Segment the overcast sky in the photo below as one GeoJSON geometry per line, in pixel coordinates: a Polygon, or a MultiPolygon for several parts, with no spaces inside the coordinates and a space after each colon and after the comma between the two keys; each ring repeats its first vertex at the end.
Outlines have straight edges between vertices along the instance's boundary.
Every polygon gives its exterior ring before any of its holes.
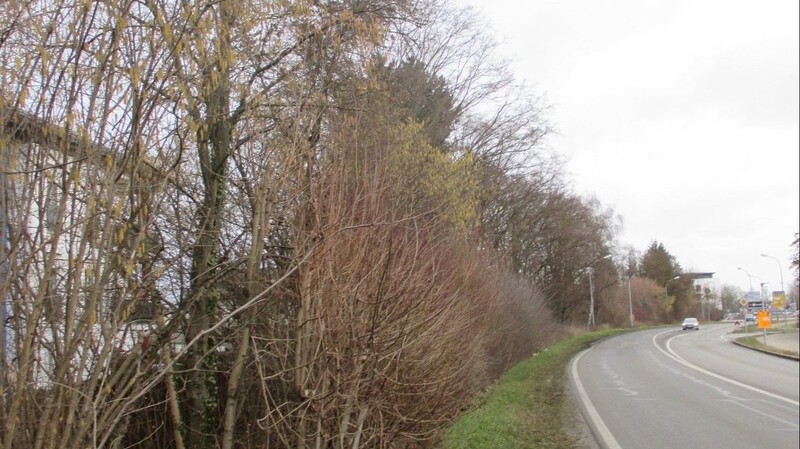
{"type": "Polygon", "coordinates": [[[502,53],[511,59],[515,75],[544,97],[553,108],[549,116],[559,133],[550,138],[549,145],[568,160],[567,167],[575,192],[594,196],[621,215],[625,225],[619,242],[643,252],[654,239],[664,244],[685,271],[712,271],[717,284],[736,285],[746,290],[765,281],[771,290],[779,290],[781,266],[785,284],[793,278],[790,270],[791,244],[800,224],[799,71],[798,0],[455,0],[457,4],[473,6],[485,19],[502,44],[502,53]],[[762,252],[779,260],[762,257],[762,252]]]}

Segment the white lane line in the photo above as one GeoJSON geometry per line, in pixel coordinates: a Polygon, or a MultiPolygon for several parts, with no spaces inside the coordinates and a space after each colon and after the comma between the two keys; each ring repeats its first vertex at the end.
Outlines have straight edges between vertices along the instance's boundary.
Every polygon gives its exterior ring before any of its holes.
{"type": "Polygon", "coordinates": [[[672,350],[671,345],[672,340],[687,334],[678,335],[667,340],[666,345],[668,352],[661,348],[656,342],[656,338],[664,334],[675,331],[670,330],[659,333],[653,336],[652,341],[656,348],[665,355],[671,358],[677,362],[687,367],[715,378],[729,383],[770,397],[796,406],[800,406],[800,402],[760,389],[726,377],[710,371],[689,362],[680,357],[672,350]]]}
{"type": "Polygon", "coordinates": [[[788,421],[770,414],[763,412],[740,401],[733,401],[731,400],[727,402],[735,406],[738,406],[747,410],[753,413],[758,414],[786,425],[790,428],[782,430],[789,430],[798,431],[800,428],[797,423],[792,421],[788,421]]]}
{"type": "Polygon", "coordinates": [[[601,418],[599,414],[591,402],[578,376],[577,365],[580,359],[593,348],[590,347],[579,354],[573,361],[571,369],[573,380],[578,394],[586,409],[587,413],[594,424],[597,433],[599,438],[606,448],[611,449],[622,449],[621,447],[601,418]]]}

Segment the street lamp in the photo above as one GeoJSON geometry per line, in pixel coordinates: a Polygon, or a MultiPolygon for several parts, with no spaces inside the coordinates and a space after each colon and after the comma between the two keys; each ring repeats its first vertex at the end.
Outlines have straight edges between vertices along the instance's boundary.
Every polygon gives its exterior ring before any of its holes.
{"type": "MultiPolygon", "coordinates": [[[[782,266],[777,258],[763,253],[759,256],[770,258],[774,260],[778,264],[780,273],[780,294],[782,295],[781,300],[781,307],[784,311],[787,306],[785,298],[786,293],[784,289],[783,277],[782,266]]],[[[784,313],[784,323],[786,320],[786,316],[784,313]]],[[[772,307],[776,306],[773,302],[772,307]]]]}
{"type": "Polygon", "coordinates": [[[775,260],[779,267],[780,275],[781,287],[780,287],[782,292],[784,288],[783,277],[782,267],[778,259],[772,256],[763,253],[759,255],[762,257],[772,258],[771,259],[775,260]]]}
{"type": "Polygon", "coordinates": [[[628,282],[628,289],[629,309],[629,313],[630,327],[632,328],[634,323],[634,319],[632,307],[631,281],[635,276],[634,277],[633,275],[629,277],[628,282]]]}
{"type": "MultiPolygon", "coordinates": [[[[748,293],[754,292],[752,284],[752,277],[761,280],[759,295],[759,300],[761,303],[761,310],[766,309],[766,302],[763,296],[763,287],[766,283],[760,277],[753,275],[751,275],[748,271],[741,267],[737,267],[737,269],[745,272],[748,277],[749,281],[750,289],[748,293]]],[[[750,307],[748,303],[748,308],[750,307]]]]}
{"type": "Polygon", "coordinates": [[[760,297],[762,300],[766,299],[765,291],[766,292],[765,286],[769,285],[769,283],[767,282],[762,282],[758,285],[760,285],[760,292],[759,290],[760,297]]]}
{"type": "Polygon", "coordinates": [[[676,280],[680,278],[680,275],[678,275],[670,279],[665,282],[665,307],[668,303],[668,286],[669,282],[676,280]]]}
{"type": "Polygon", "coordinates": [[[590,305],[589,316],[587,324],[587,328],[588,327],[594,328],[595,322],[594,304],[593,289],[593,282],[592,277],[593,265],[602,260],[608,259],[613,256],[610,254],[608,254],[603,257],[594,261],[588,267],[589,282],[590,298],[590,305]]]}
{"type": "Polygon", "coordinates": [[[740,267],[737,267],[737,270],[740,270],[745,272],[748,277],[749,281],[749,291],[753,291],[752,281],[752,277],[747,270],[744,269],[740,267]]]}

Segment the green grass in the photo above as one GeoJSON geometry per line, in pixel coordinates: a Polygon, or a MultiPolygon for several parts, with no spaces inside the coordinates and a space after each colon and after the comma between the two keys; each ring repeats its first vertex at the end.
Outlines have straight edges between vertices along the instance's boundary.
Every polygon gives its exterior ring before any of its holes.
{"type": "MultiPolygon", "coordinates": [[[[770,352],[792,356],[796,357],[800,356],[797,352],[769,346],[763,344],[763,335],[753,335],[751,336],[741,337],[736,339],[736,342],[744,346],[770,352]]],[[[768,335],[776,332],[768,332],[768,335]]]]}
{"type": "MultiPolygon", "coordinates": [[[[521,449],[544,448],[567,449],[575,447],[575,441],[564,425],[566,367],[572,357],[595,341],[630,331],[626,329],[611,329],[592,332],[564,339],[536,355],[520,363],[504,374],[495,386],[477,401],[476,407],[465,414],[449,428],[440,449],[521,449]]],[[[740,338],[736,342],[755,347],[764,347],[760,335],[740,338]]],[[[777,325],[768,333],[792,331],[797,329],[780,329],[777,325]]],[[[789,354],[798,355],[789,351],[783,351],[789,354]]],[[[753,325],[750,331],[758,329],[753,325]]],[[[771,347],[771,351],[781,351],[771,347]]]]}
{"type": "Polygon", "coordinates": [[[442,444],[442,449],[489,449],[570,448],[575,446],[573,439],[563,427],[563,411],[565,400],[564,384],[566,377],[566,368],[571,358],[596,340],[630,331],[625,329],[611,329],[592,332],[572,337],[560,341],[551,347],[520,363],[504,374],[497,384],[484,398],[478,407],[462,416],[448,431],[442,444]]]}

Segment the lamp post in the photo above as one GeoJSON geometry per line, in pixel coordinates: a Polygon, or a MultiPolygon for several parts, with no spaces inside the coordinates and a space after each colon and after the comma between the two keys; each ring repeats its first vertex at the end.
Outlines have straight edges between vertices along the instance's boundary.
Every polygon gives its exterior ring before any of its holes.
{"type": "Polygon", "coordinates": [[[608,254],[603,257],[592,262],[588,267],[589,284],[590,296],[590,305],[589,316],[587,324],[587,328],[588,327],[594,328],[595,322],[594,304],[593,289],[593,281],[592,279],[593,265],[599,261],[607,259],[611,257],[611,254],[608,254]]]}
{"type": "Polygon", "coordinates": [[[628,289],[629,309],[629,313],[630,327],[632,328],[634,324],[634,319],[632,307],[631,281],[636,276],[630,276],[628,280],[628,289]]]}
{"type": "Polygon", "coordinates": [[[766,302],[763,296],[763,287],[764,283],[763,279],[755,275],[751,275],[745,268],[737,267],[737,269],[745,272],[748,277],[749,281],[749,291],[754,293],[752,281],[752,278],[755,278],[761,281],[760,286],[759,295],[759,299],[761,303],[761,310],[766,309],[766,302]]]}
{"type": "Polygon", "coordinates": [[[737,270],[740,270],[745,272],[748,277],[749,281],[749,291],[753,291],[752,281],[752,277],[749,273],[748,271],[741,267],[737,267],[737,270]]]}
{"type": "Polygon", "coordinates": [[[680,278],[679,274],[671,279],[670,279],[665,282],[665,307],[668,303],[668,284],[672,281],[676,280],[680,278]]]}
{"type": "MultiPolygon", "coordinates": [[[[740,267],[737,267],[738,270],[744,271],[747,275],[749,279],[750,285],[750,292],[754,291],[753,290],[752,285],[752,278],[755,277],[761,281],[759,294],[759,298],[761,305],[760,309],[765,312],[766,308],[766,301],[763,297],[763,289],[764,281],[760,277],[752,275],[746,270],[740,267]]],[[[766,346],[766,328],[763,328],[763,335],[764,343],[766,346]]],[[[749,312],[749,303],[747,312],[749,312]]],[[[747,325],[746,330],[747,332],[747,325]]]]}
{"type": "Polygon", "coordinates": [[[781,290],[783,291],[784,288],[783,277],[782,267],[778,259],[772,256],[763,253],[759,255],[762,257],[765,257],[773,259],[778,264],[780,273],[781,290]]]}
{"type": "Polygon", "coordinates": [[[588,269],[589,286],[590,294],[590,305],[589,316],[587,324],[587,327],[593,328],[595,320],[594,313],[594,302],[593,293],[592,270],[591,265],[588,269]]]}
{"type": "MultiPolygon", "coordinates": [[[[782,297],[781,302],[782,300],[782,308],[785,312],[787,306],[786,301],[786,292],[784,289],[783,277],[782,266],[777,258],[763,253],[759,256],[773,259],[777,263],[779,267],[780,277],[780,289],[782,297]]],[[[784,311],[783,315],[784,321],[784,325],[786,321],[786,316],[784,311]]]]}
{"type": "Polygon", "coordinates": [[[750,275],[751,278],[756,278],[759,282],[759,286],[760,288],[758,292],[759,294],[759,298],[762,302],[762,309],[765,308],[765,301],[763,287],[766,284],[763,279],[758,276],[754,275],[750,275]]]}
{"type": "MultiPolygon", "coordinates": [[[[782,291],[785,296],[786,293],[784,289],[782,266],[777,258],[774,257],[766,254],[761,253],[763,254],[760,254],[761,257],[765,257],[773,259],[777,263],[779,267],[780,277],[780,287],[781,293],[782,291]]],[[[785,303],[784,306],[785,308],[785,303]]]]}

